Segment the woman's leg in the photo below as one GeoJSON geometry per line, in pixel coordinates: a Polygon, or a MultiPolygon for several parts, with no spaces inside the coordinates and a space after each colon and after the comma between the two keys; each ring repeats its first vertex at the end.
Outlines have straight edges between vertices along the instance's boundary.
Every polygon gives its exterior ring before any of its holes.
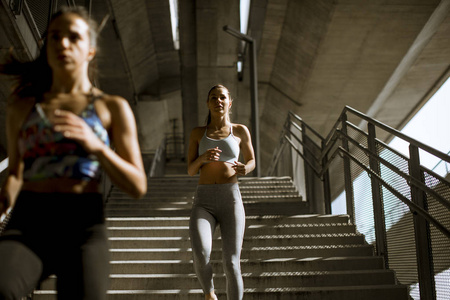
{"type": "Polygon", "coordinates": [[[245,213],[239,189],[237,184],[235,184],[227,191],[223,191],[221,194],[221,206],[219,219],[221,231],[224,268],[227,280],[227,295],[229,300],[239,300],[243,298],[244,288],[240,265],[240,258],[245,228],[245,213]]]}
{"type": "Polygon", "coordinates": [[[34,207],[28,207],[28,201],[35,198],[28,198],[26,193],[21,192],[18,197],[10,219],[0,239],[0,299],[19,299],[33,292],[45,272],[43,259],[39,252],[45,248],[45,242],[42,242],[42,233],[39,222],[41,217],[34,207]],[[33,236],[36,236],[37,242],[33,241],[33,236]]]}
{"type": "Polygon", "coordinates": [[[21,242],[7,237],[7,233],[5,231],[5,235],[0,241],[0,300],[12,300],[19,299],[31,293],[38,284],[43,270],[43,265],[39,257],[31,250],[21,242]]]}
{"type": "Polygon", "coordinates": [[[83,279],[84,279],[85,297],[86,300],[97,300],[106,299],[109,282],[110,261],[109,247],[106,226],[102,224],[103,225],[96,225],[93,229],[93,234],[85,245],[83,245],[81,249],[84,274],[83,279]]]}
{"type": "Polygon", "coordinates": [[[103,224],[98,224],[87,230],[88,239],[81,246],[75,247],[68,247],[59,259],[59,264],[57,274],[57,281],[58,299],[65,300],[69,299],[98,300],[106,299],[106,295],[109,283],[109,255],[106,229],[103,224]]]}
{"type": "Polygon", "coordinates": [[[103,215],[103,201],[100,194],[84,194],[82,195],[76,195],[66,196],[65,201],[61,201],[62,195],[54,196],[62,202],[66,202],[69,207],[60,207],[58,210],[63,212],[65,227],[54,235],[60,237],[58,252],[56,254],[55,265],[57,280],[58,299],[63,300],[73,299],[74,300],[105,300],[109,283],[109,248],[107,231],[103,215]]]}
{"type": "Polygon", "coordinates": [[[58,299],[63,300],[77,300],[81,299],[86,300],[105,300],[109,283],[109,249],[107,240],[106,227],[102,224],[98,224],[87,230],[88,239],[80,246],[76,247],[67,247],[63,254],[59,259],[59,264],[57,274],[57,281],[58,299]]]}
{"type": "Polygon", "coordinates": [[[214,233],[216,225],[215,217],[203,207],[196,205],[194,205],[192,209],[189,228],[194,261],[194,267],[199,281],[205,294],[208,294],[214,291],[213,276],[213,272],[210,260],[212,248],[212,237],[214,233]]]}

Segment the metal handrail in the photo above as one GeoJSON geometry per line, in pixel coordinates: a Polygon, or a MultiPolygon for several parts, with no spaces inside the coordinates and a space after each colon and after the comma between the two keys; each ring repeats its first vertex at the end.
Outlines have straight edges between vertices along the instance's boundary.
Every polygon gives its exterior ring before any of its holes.
{"type": "Polygon", "coordinates": [[[149,172],[148,177],[160,177],[164,175],[164,171],[166,156],[166,137],[165,137],[161,140],[160,144],[156,150],[154,157],[153,157],[149,172]]]}
{"type": "MultiPolygon", "coordinates": [[[[438,201],[445,206],[450,209],[450,202],[445,199],[416,179],[410,176],[406,176],[403,172],[396,170],[394,166],[385,160],[361,146],[340,130],[337,125],[343,119],[342,116],[347,112],[353,113],[364,120],[377,126],[392,134],[397,136],[426,151],[440,158],[444,161],[450,162],[450,156],[408,136],[395,129],[384,124],[348,106],[346,106],[340,116],[338,121],[325,139],[304,122],[299,116],[290,111],[288,117],[293,117],[312,132],[323,141],[330,141],[325,146],[321,153],[320,157],[316,158],[313,163],[307,159],[293,143],[290,138],[283,134],[285,140],[286,139],[293,150],[297,152],[312,169],[316,175],[320,178],[323,173],[329,168],[329,162],[322,165],[321,160],[325,154],[330,150],[337,141],[342,136],[368,155],[385,164],[392,167],[392,170],[406,179],[410,184],[418,187],[435,196],[438,201]],[[324,167],[318,171],[314,163],[324,167]],[[334,140],[333,137],[339,137],[334,140]]],[[[308,145],[304,144],[301,138],[298,137],[290,130],[288,125],[292,125],[301,130],[299,125],[291,121],[287,121],[282,132],[287,131],[302,145],[303,149],[308,150],[308,145]]],[[[389,149],[405,159],[409,159],[407,157],[380,141],[389,149]]],[[[345,121],[345,123],[361,133],[366,133],[351,123],[345,121]]],[[[338,147],[338,152],[346,151],[342,147],[338,147]]],[[[409,200],[407,205],[415,208],[409,200]]],[[[277,160],[272,161],[276,164],[277,160]]],[[[310,154],[314,153],[309,150],[310,154]]],[[[440,177],[438,174],[433,175],[440,177]]],[[[446,181],[443,177],[441,180],[446,181]]],[[[448,231],[443,233],[446,235],[448,231]]],[[[433,172],[429,170],[427,172],[433,172]]]]}
{"type": "Polygon", "coordinates": [[[284,137],[288,142],[291,146],[293,150],[297,152],[298,155],[302,157],[305,161],[312,169],[317,176],[320,176],[320,170],[317,170],[310,161],[305,158],[305,157],[301,152],[293,143],[289,138],[290,137],[285,136],[284,137]]]}
{"type": "MultiPolygon", "coordinates": [[[[377,254],[385,258],[385,267],[389,267],[387,242],[386,221],[384,214],[383,196],[380,191],[382,187],[392,195],[406,205],[414,216],[415,239],[418,263],[417,268],[421,297],[432,299],[436,298],[431,248],[431,238],[428,232],[431,223],[446,238],[450,238],[450,228],[443,224],[440,218],[450,209],[450,203],[448,195],[450,188],[450,183],[447,176],[443,177],[423,166],[419,162],[419,149],[424,151],[441,160],[436,166],[443,162],[450,163],[450,152],[446,154],[423,143],[346,105],[337,120],[325,139],[315,131],[293,112],[289,112],[281,134],[280,143],[274,152],[268,175],[274,177],[274,172],[286,149],[285,145],[289,144],[292,151],[302,158],[301,166],[305,168],[304,176],[312,176],[318,179],[305,179],[303,188],[308,196],[308,189],[317,189],[317,180],[322,181],[325,207],[332,204],[326,202],[330,197],[329,175],[330,167],[337,156],[342,157],[344,166],[344,180],[347,211],[351,221],[354,221],[353,177],[365,171],[371,179],[371,186],[373,201],[374,238],[377,254]],[[376,129],[386,134],[400,138],[409,144],[409,157],[394,149],[376,137],[376,129]],[[384,170],[400,179],[402,185],[399,190],[384,179],[380,167],[384,166],[384,170]],[[350,115],[357,117],[367,123],[367,132],[347,120],[350,115]],[[434,209],[435,218],[428,209],[428,201],[432,201],[433,205],[439,205],[438,212],[434,209]],[[366,158],[361,160],[352,153],[362,153],[366,158]],[[408,194],[403,194],[405,186],[409,189],[408,194]],[[431,179],[433,183],[425,182],[425,177],[431,179]],[[351,169],[350,162],[359,167],[351,169]],[[438,190],[433,187],[437,184],[441,184],[438,190]],[[391,157],[380,155],[385,152],[391,157]],[[318,151],[312,150],[317,146],[318,151]],[[357,137],[352,137],[355,132],[357,137]]],[[[309,206],[317,208],[324,207],[317,204],[309,206]]],[[[311,213],[324,213],[319,211],[311,211],[311,213]]],[[[315,190],[311,195],[317,195],[317,190],[315,190]]],[[[306,200],[312,203],[313,199],[308,198],[306,200]]],[[[292,159],[289,153],[286,159],[292,159]]],[[[293,177],[295,182],[299,181],[293,177]]]]}
{"type": "MultiPolygon", "coordinates": [[[[434,170],[443,162],[442,160],[438,162],[432,169],[433,170],[434,170]]],[[[446,170],[448,175],[450,172],[450,171],[447,167],[447,164],[446,166],[446,170]]],[[[446,154],[449,155],[450,155],[450,151],[446,154]]]]}
{"type": "Polygon", "coordinates": [[[280,157],[281,147],[280,145],[286,141],[290,144],[291,148],[295,150],[312,168],[316,174],[319,174],[320,172],[310,161],[305,159],[300,151],[294,144],[290,138],[285,134],[288,133],[294,137],[296,141],[302,144],[303,149],[305,149],[316,158],[315,160],[315,164],[320,165],[321,157],[317,158],[315,157],[313,152],[309,145],[303,143],[301,139],[295,135],[293,131],[289,129],[292,125],[298,130],[303,133],[303,129],[299,125],[294,122],[289,120],[289,117],[292,117],[298,121],[303,125],[317,137],[322,141],[324,140],[322,136],[305,123],[303,121],[301,118],[292,112],[288,112],[289,116],[285,123],[283,127],[282,134],[282,138],[278,147],[277,154],[274,155],[274,158],[268,170],[268,176],[271,176],[274,170],[274,168],[277,164],[280,157]]]}
{"type": "Polygon", "coordinates": [[[300,122],[310,131],[317,137],[321,140],[323,141],[324,139],[320,134],[302,120],[301,117],[300,117],[291,111],[289,111],[289,115],[294,118],[300,122]]]}
{"type": "Polygon", "coordinates": [[[450,156],[415,139],[410,137],[399,131],[360,112],[346,105],[344,111],[348,111],[368,122],[373,124],[389,133],[398,137],[428,152],[445,161],[450,162],[450,156]]]}
{"type": "MultiPolygon", "coordinates": [[[[433,195],[441,204],[445,206],[450,210],[450,202],[445,199],[439,195],[434,191],[425,185],[415,178],[409,175],[407,175],[388,161],[382,158],[377,156],[376,154],[365,148],[360,145],[353,140],[349,139],[348,135],[341,133],[343,135],[350,141],[359,149],[363,151],[366,155],[370,156],[383,164],[388,167],[397,174],[406,179],[410,186],[413,185],[433,195]]],[[[409,201],[409,203],[404,203],[411,206],[409,201]]],[[[352,160],[356,160],[352,157],[351,158],[352,160]]],[[[344,151],[341,148],[340,151],[344,151]]],[[[426,170],[430,172],[432,171],[426,170]]]]}

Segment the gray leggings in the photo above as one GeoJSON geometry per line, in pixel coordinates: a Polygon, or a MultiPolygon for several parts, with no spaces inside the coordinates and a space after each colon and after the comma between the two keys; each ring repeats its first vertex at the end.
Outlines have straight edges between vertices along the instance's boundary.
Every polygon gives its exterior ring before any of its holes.
{"type": "Polygon", "coordinates": [[[196,273],[204,292],[209,293],[214,290],[212,266],[210,260],[212,248],[212,238],[217,224],[220,224],[223,251],[222,256],[227,282],[227,296],[229,300],[242,299],[244,291],[240,265],[240,259],[245,227],[245,214],[239,187],[237,183],[223,184],[199,185],[196,192],[190,220],[190,235],[194,259],[194,265],[196,273]]]}

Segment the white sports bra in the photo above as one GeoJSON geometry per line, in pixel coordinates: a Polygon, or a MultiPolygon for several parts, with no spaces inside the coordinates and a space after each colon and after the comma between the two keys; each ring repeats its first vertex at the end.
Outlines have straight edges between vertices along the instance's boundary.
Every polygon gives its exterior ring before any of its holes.
{"type": "Polygon", "coordinates": [[[198,154],[201,155],[209,149],[218,147],[222,152],[221,152],[218,160],[222,162],[233,163],[239,159],[239,155],[240,151],[239,143],[233,134],[232,129],[232,125],[230,128],[230,135],[223,139],[218,139],[220,140],[210,138],[206,136],[207,129],[205,129],[205,133],[200,141],[198,149],[198,154]]]}

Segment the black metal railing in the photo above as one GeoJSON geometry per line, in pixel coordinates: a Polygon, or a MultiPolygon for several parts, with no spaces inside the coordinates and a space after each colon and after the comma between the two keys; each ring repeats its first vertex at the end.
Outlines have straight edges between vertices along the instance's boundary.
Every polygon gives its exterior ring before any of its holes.
{"type": "Polygon", "coordinates": [[[169,160],[179,160],[184,159],[185,156],[184,151],[184,137],[183,133],[177,133],[173,132],[175,133],[167,133],[165,137],[166,157],[169,160]]]}
{"type": "Polygon", "coordinates": [[[437,172],[435,167],[431,170],[420,163],[422,153],[441,161],[439,169],[450,170],[450,156],[420,142],[352,108],[346,106],[327,137],[323,137],[306,124],[300,117],[290,111],[283,129],[279,145],[274,153],[271,165],[267,172],[267,176],[277,176],[290,175],[302,194],[310,204],[311,213],[345,213],[349,215],[351,222],[357,226],[358,231],[365,235],[366,241],[374,246],[377,255],[384,257],[386,267],[396,271],[397,278],[400,283],[410,286],[410,295],[415,299],[450,299],[450,185],[448,173],[437,172]],[[382,141],[397,138],[408,145],[408,153],[401,153],[382,141]],[[366,125],[366,130],[360,129],[366,125]]]}
{"type": "Polygon", "coordinates": [[[148,177],[160,177],[164,176],[165,171],[166,157],[167,153],[166,148],[166,138],[163,138],[159,146],[156,150],[151,163],[149,172],[148,177]]]}

